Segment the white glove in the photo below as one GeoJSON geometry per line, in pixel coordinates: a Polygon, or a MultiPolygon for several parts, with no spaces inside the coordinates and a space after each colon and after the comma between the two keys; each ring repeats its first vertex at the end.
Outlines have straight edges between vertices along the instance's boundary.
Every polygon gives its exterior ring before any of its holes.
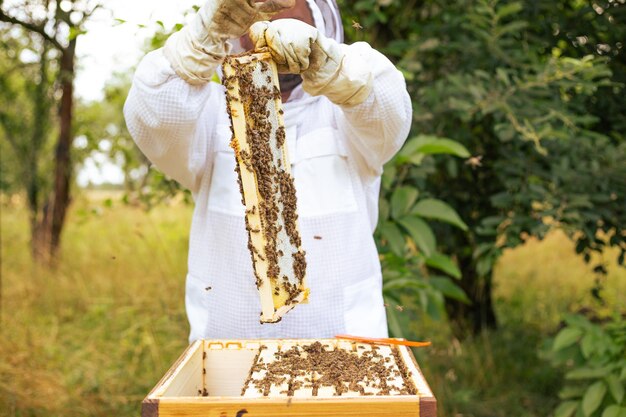
{"type": "Polygon", "coordinates": [[[191,84],[201,84],[209,82],[214,73],[216,68],[230,51],[230,45],[225,41],[242,36],[254,22],[268,19],[275,14],[294,6],[296,0],[267,0],[261,3],[254,0],[208,0],[197,13],[192,23],[181,30],[171,35],[164,47],[164,55],[178,75],[191,84]]]}
{"type": "Polygon", "coordinates": [[[348,54],[350,48],[322,35],[316,28],[296,19],[279,19],[272,22],[257,22],[250,28],[249,33],[256,49],[267,47],[278,67],[279,72],[302,74],[304,91],[314,96],[323,94],[336,104],[349,106],[359,104],[365,101],[369,95],[372,87],[373,76],[366,62],[356,54],[348,54]]]}

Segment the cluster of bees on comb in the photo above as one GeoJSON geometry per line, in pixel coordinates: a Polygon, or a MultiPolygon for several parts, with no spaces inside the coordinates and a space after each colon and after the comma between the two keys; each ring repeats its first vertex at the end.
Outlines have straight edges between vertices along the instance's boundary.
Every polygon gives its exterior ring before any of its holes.
{"type": "Polygon", "coordinates": [[[280,321],[283,315],[299,303],[307,302],[309,291],[306,285],[306,254],[302,249],[297,220],[297,197],[287,152],[283,112],[276,67],[266,51],[227,57],[223,65],[223,84],[226,90],[227,111],[231,120],[232,139],[231,144],[237,161],[236,170],[243,203],[246,208],[245,222],[254,272],[261,300],[261,323],[274,323],[280,321]]]}
{"type": "Polygon", "coordinates": [[[401,357],[398,348],[385,345],[380,346],[340,341],[336,343],[325,343],[315,342],[302,345],[290,342],[279,344],[271,343],[262,346],[256,356],[252,367],[240,394],[245,397],[310,397],[415,395],[417,390],[401,357]]]}

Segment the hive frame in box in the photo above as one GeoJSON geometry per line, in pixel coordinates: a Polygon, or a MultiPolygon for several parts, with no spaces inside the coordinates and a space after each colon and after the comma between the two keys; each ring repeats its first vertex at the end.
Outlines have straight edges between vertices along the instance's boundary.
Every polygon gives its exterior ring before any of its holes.
{"type": "MultiPolygon", "coordinates": [[[[417,395],[373,396],[321,398],[317,397],[288,397],[276,398],[268,397],[246,398],[239,394],[259,348],[269,343],[310,344],[317,340],[296,339],[292,340],[199,340],[190,345],[143,401],[142,406],[142,417],[245,417],[320,417],[324,416],[379,417],[436,417],[436,401],[410,349],[405,346],[399,346],[399,352],[418,390],[417,395]],[[203,393],[212,395],[202,397],[203,393]]],[[[337,339],[318,340],[329,345],[339,343],[337,339]]]]}

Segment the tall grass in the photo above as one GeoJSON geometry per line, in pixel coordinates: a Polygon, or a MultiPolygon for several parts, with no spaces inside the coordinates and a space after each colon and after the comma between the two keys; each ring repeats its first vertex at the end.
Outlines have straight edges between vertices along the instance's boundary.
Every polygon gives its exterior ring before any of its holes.
{"type": "MultiPolygon", "coordinates": [[[[1,238],[3,303],[0,345],[0,416],[138,416],[141,400],[187,345],[188,326],[184,312],[184,282],[191,208],[179,205],[161,207],[148,213],[115,202],[110,206],[100,199],[82,199],[74,202],[63,238],[63,250],[57,267],[51,270],[38,267],[31,262],[28,245],[27,214],[19,203],[1,203],[1,238]]],[[[544,336],[556,327],[562,312],[592,303],[587,291],[593,283],[589,267],[574,257],[571,245],[562,235],[553,234],[544,242],[533,242],[504,256],[497,270],[497,308],[503,323],[501,331],[461,342],[454,339],[446,326],[423,317],[415,317],[413,330],[432,339],[435,347],[417,353],[429,381],[438,396],[443,416],[546,415],[554,404],[559,375],[537,359],[536,350],[544,336]]],[[[626,273],[610,266],[606,294],[609,305],[625,304],[617,295],[626,293],[626,273]]]]}
{"type": "Polygon", "coordinates": [[[32,264],[29,254],[25,211],[19,207],[2,207],[2,273],[4,281],[2,331],[0,349],[0,414],[14,416],[112,416],[137,415],[140,400],[186,346],[188,327],[184,312],[183,297],[190,209],[165,207],[146,213],[136,209],[114,206],[110,208],[83,200],[74,204],[63,239],[63,252],[56,270],[42,269],[32,264]]]}

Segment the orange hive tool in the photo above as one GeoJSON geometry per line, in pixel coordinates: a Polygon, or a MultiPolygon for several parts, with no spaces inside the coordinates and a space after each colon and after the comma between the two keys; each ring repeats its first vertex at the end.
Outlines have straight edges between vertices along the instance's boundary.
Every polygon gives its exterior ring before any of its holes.
{"type": "Polygon", "coordinates": [[[404,339],[396,338],[372,338],[349,335],[336,335],[335,338],[374,344],[382,344],[399,345],[415,347],[426,347],[431,345],[431,342],[427,342],[409,341],[404,339]]]}

